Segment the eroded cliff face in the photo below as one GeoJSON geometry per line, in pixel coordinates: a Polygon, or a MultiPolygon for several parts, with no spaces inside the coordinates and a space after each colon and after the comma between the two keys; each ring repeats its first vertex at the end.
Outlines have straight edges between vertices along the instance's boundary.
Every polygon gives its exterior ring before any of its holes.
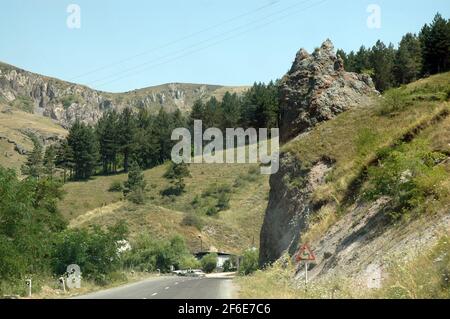
{"type": "Polygon", "coordinates": [[[70,126],[77,118],[87,123],[93,124],[99,119],[104,111],[110,109],[120,110],[127,106],[135,108],[148,108],[153,111],[157,111],[162,108],[169,112],[178,109],[182,111],[189,111],[196,99],[208,99],[213,96],[220,99],[227,90],[233,92],[242,93],[247,87],[227,87],[211,85],[174,83],[141,89],[123,93],[111,93],[94,90],[84,86],[55,79],[29,72],[0,62],[0,102],[9,105],[14,105],[26,111],[52,118],[66,128],[70,126]]]}
{"type": "MultiPolygon", "coordinates": [[[[281,85],[280,112],[280,133],[282,141],[286,142],[294,138],[301,138],[320,122],[332,119],[339,114],[351,108],[365,105],[369,98],[378,94],[369,76],[345,72],[341,58],[337,57],[332,42],[327,40],[310,55],[303,48],[299,51],[291,69],[282,80],[281,85]]],[[[311,198],[315,190],[325,182],[326,174],[333,168],[333,162],[328,159],[321,160],[307,168],[290,153],[281,153],[279,173],[271,175],[269,201],[260,237],[260,264],[264,265],[275,261],[285,252],[293,253],[297,249],[300,236],[307,227],[308,220],[317,210],[311,198]]]]}
{"type": "Polygon", "coordinates": [[[331,41],[327,40],[311,54],[302,49],[298,52],[291,69],[283,78],[281,82],[280,116],[280,130],[281,140],[285,142],[314,127],[317,123],[331,119],[352,107],[365,104],[367,97],[378,93],[375,89],[370,76],[345,71],[342,59],[337,56],[331,41]]]}
{"type": "Polygon", "coordinates": [[[260,237],[260,262],[261,266],[276,260],[286,251],[292,255],[298,247],[299,240],[302,230],[306,228],[310,215],[314,212],[315,208],[311,200],[311,196],[316,189],[325,182],[326,174],[332,169],[333,165],[332,161],[325,159],[319,161],[309,168],[303,167],[301,163],[292,155],[288,153],[283,153],[280,158],[280,169],[278,173],[271,176],[270,181],[270,197],[263,224],[260,237]]]}

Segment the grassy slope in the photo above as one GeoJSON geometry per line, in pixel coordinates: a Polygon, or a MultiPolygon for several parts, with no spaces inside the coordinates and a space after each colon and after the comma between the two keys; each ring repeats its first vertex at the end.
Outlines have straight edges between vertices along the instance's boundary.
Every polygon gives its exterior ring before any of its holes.
{"type": "Polygon", "coordinates": [[[64,187],[66,194],[64,199],[60,204],[60,209],[67,219],[71,220],[71,226],[86,226],[94,224],[105,225],[110,225],[121,219],[126,220],[130,227],[132,236],[142,232],[149,232],[156,237],[168,237],[176,233],[182,234],[186,238],[191,249],[198,250],[200,245],[198,235],[202,235],[204,247],[208,248],[213,246],[220,250],[238,252],[259,242],[259,232],[267,202],[268,186],[268,177],[260,175],[256,181],[247,182],[238,188],[232,187],[230,210],[220,212],[217,217],[209,217],[202,214],[192,207],[191,203],[194,198],[215,183],[226,184],[232,186],[240,174],[246,174],[254,164],[193,164],[189,167],[192,177],[186,179],[186,192],[182,195],[173,199],[162,197],[159,192],[169,185],[163,175],[166,169],[166,165],[162,165],[144,172],[147,183],[147,199],[145,205],[135,205],[125,201],[121,201],[122,193],[112,193],[107,191],[113,180],[123,181],[127,178],[125,174],[103,177],[98,177],[86,182],[67,183],[64,187]],[[204,225],[203,231],[199,232],[195,227],[180,225],[187,212],[195,212],[203,219],[204,225]]]}
{"type": "MultiPolygon", "coordinates": [[[[380,115],[380,109],[386,104],[380,101],[375,101],[370,105],[343,113],[334,120],[319,125],[308,135],[301,139],[293,141],[284,146],[284,150],[293,153],[306,167],[325,157],[333,159],[335,163],[334,169],[327,178],[327,182],[314,195],[317,202],[328,202],[333,204],[323,206],[319,218],[312,221],[309,230],[301,236],[303,242],[314,242],[318,243],[328,229],[335,224],[346,210],[342,204],[352,183],[368,165],[376,165],[377,151],[385,147],[389,147],[409,133],[413,133],[415,140],[425,141],[432,150],[450,154],[450,116],[445,116],[435,122],[431,121],[437,115],[450,111],[449,95],[450,89],[450,72],[418,81],[400,89],[410,102],[404,107],[389,115],[380,115]],[[341,212],[335,209],[341,205],[341,212]]],[[[396,297],[399,285],[404,285],[408,292],[400,291],[408,297],[418,297],[427,298],[446,293],[439,287],[441,273],[437,273],[434,264],[426,265],[434,282],[428,281],[417,274],[424,272],[413,262],[395,264],[388,271],[397,276],[395,282],[387,280],[384,288],[376,293],[357,290],[343,278],[338,278],[333,282],[318,282],[305,293],[304,288],[296,286],[292,278],[295,269],[293,265],[286,267],[279,263],[265,271],[258,271],[255,275],[237,280],[241,287],[241,297],[262,298],[329,298],[333,287],[337,285],[341,288],[335,297],[396,297]]],[[[450,199],[448,195],[425,202],[425,213],[438,211],[443,214],[449,214],[450,199]]],[[[443,188],[450,189],[450,180],[441,182],[443,188]]],[[[450,173],[450,160],[442,164],[450,173]]],[[[443,235],[448,246],[448,228],[443,235]]],[[[438,248],[434,247],[424,254],[432,254],[438,248]]],[[[420,219],[429,220],[426,216],[420,219]]],[[[413,246],[410,253],[414,253],[413,246]]]]}
{"type": "MultiPolygon", "coordinates": [[[[67,131],[50,119],[45,117],[35,115],[17,110],[12,110],[8,108],[0,103],[0,136],[5,137],[19,144],[27,150],[32,150],[32,141],[20,130],[29,129],[46,134],[54,134],[62,136],[66,135],[67,131]]],[[[1,138],[0,140],[0,165],[11,168],[19,169],[25,158],[24,156],[17,153],[14,149],[14,145],[1,138]]]]}
{"type": "MultiPolygon", "coordinates": [[[[416,99],[411,105],[388,116],[379,115],[380,107],[380,101],[374,101],[369,105],[351,110],[340,115],[334,120],[323,123],[316,127],[309,135],[302,139],[293,141],[285,145],[283,150],[293,153],[304,165],[309,166],[324,157],[333,159],[336,163],[335,167],[329,177],[328,183],[317,192],[316,197],[317,201],[342,201],[350,184],[358,175],[363,168],[376,158],[377,150],[391,145],[405,134],[421,124],[427,122],[444,110],[450,110],[450,106],[448,102],[434,100],[435,96],[444,99],[441,92],[450,88],[450,73],[446,73],[413,83],[405,88],[405,93],[416,99]]],[[[448,148],[446,135],[435,129],[436,133],[442,141],[440,147],[448,148]]]]}

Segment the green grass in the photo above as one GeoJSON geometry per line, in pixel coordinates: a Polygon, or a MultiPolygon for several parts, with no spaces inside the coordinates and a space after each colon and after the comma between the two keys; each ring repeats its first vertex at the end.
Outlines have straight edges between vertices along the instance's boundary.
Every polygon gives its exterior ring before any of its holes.
{"type": "Polygon", "coordinates": [[[59,208],[65,217],[70,220],[72,227],[87,226],[94,224],[107,225],[112,225],[117,221],[122,219],[126,220],[130,227],[132,236],[144,232],[150,232],[154,237],[167,238],[177,233],[185,237],[191,250],[200,250],[200,240],[197,236],[202,235],[203,245],[208,248],[212,246],[220,250],[239,252],[253,245],[257,246],[259,241],[259,233],[267,203],[269,190],[268,177],[255,173],[256,164],[190,164],[189,169],[192,177],[185,179],[186,186],[185,191],[181,196],[163,197],[160,192],[170,184],[163,176],[167,168],[167,164],[145,171],[144,175],[147,183],[145,205],[135,205],[127,201],[121,201],[122,193],[107,191],[113,181],[123,181],[127,178],[125,174],[97,177],[85,182],[71,182],[64,185],[65,197],[60,203],[59,208]],[[196,208],[192,203],[195,198],[207,193],[217,185],[229,185],[229,208],[212,217],[206,215],[203,208],[196,208]],[[203,227],[201,232],[196,225],[185,225],[185,218],[193,213],[200,220],[203,227]],[[235,183],[242,178],[241,182],[235,183]]]}
{"type": "MultiPolygon", "coordinates": [[[[350,110],[339,115],[336,119],[320,124],[304,138],[293,141],[285,145],[282,150],[294,154],[306,169],[322,158],[332,159],[335,163],[334,168],[327,178],[327,184],[319,190],[324,195],[316,198],[320,201],[343,201],[347,190],[352,182],[369,163],[377,158],[378,151],[394,144],[407,133],[430,122],[435,117],[442,112],[450,110],[450,104],[442,100],[435,101],[417,100],[405,107],[396,107],[394,112],[385,117],[380,110],[385,107],[382,99],[375,99],[368,105],[350,110]]],[[[436,87],[441,88],[445,78],[450,83],[450,73],[446,73],[421,81],[401,90],[408,92],[417,91],[424,85],[433,88],[434,79],[436,79],[436,87]]],[[[443,134],[440,138],[444,140],[443,134]]]]}

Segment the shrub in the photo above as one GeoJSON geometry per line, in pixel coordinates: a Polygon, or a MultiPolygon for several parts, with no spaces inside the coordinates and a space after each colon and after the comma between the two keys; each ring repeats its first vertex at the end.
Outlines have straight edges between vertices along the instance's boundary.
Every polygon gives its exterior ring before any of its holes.
{"type": "Polygon", "coordinates": [[[141,205],[142,204],[145,202],[145,194],[143,190],[139,188],[138,188],[134,190],[132,190],[129,194],[128,192],[127,199],[130,201],[135,204],[141,205]]]}
{"type": "Polygon", "coordinates": [[[210,206],[212,207],[208,207],[206,211],[206,215],[211,216],[216,216],[219,212],[216,206],[210,206]]]}
{"type": "Polygon", "coordinates": [[[181,223],[182,225],[187,226],[191,226],[196,228],[200,231],[202,230],[203,226],[203,221],[201,217],[194,213],[187,213],[184,217],[181,223]]]}
{"type": "Polygon", "coordinates": [[[203,207],[206,207],[206,214],[209,216],[214,216],[219,212],[225,210],[229,208],[229,204],[231,189],[230,185],[224,184],[212,184],[202,193],[201,197],[203,200],[203,207]]]}
{"type": "Polygon", "coordinates": [[[236,267],[235,267],[230,259],[228,259],[224,262],[223,267],[223,271],[226,272],[231,272],[236,270],[236,267]]]}
{"type": "Polygon", "coordinates": [[[226,193],[219,193],[217,200],[217,204],[216,206],[219,212],[220,211],[226,210],[230,208],[229,202],[230,200],[230,196],[226,193]]]}
{"type": "Polygon", "coordinates": [[[125,239],[127,234],[127,227],[122,221],[114,226],[104,230],[96,226],[90,230],[84,229],[69,229],[64,231],[57,236],[51,256],[52,267],[54,272],[59,275],[64,274],[68,265],[72,264],[76,264],[80,266],[83,276],[99,283],[104,284],[107,279],[109,274],[116,270],[120,265],[120,260],[118,252],[119,244],[118,242],[125,239]]]}
{"type": "Polygon", "coordinates": [[[442,182],[450,177],[448,173],[440,166],[435,165],[446,157],[441,153],[430,151],[426,144],[420,141],[416,141],[409,144],[402,144],[392,150],[381,152],[382,158],[379,165],[368,168],[368,184],[363,196],[368,200],[372,200],[384,196],[389,196],[391,200],[389,216],[396,220],[406,213],[415,212],[421,212],[426,202],[427,198],[438,199],[446,191],[441,189],[442,182]]]}
{"type": "Polygon", "coordinates": [[[242,259],[243,259],[239,269],[239,273],[242,275],[248,275],[258,270],[258,262],[259,254],[257,249],[249,249],[244,252],[242,259]]]}
{"type": "Polygon", "coordinates": [[[181,257],[179,264],[179,269],[184,269],[182,270],[191,269],[196,269],[201,268],[201,264],[199,260],[197,260],[194,256],[190,255],[186,255],[186,256],[181,257]]]}
{"type": "Polygon", "coordinates": [[[108,190],[110,192],[122,192],[123,190],[123,186],[121,182],[116,180],[117,181],[113,181],[110,186],[108,190]]]}
{"type": "Polygon", "coordinates": [[[406,108],[410,103],[409,97],[405,92],[404,88],[395,88],[397,89],[392,89],[386,92],[383,97],[379,110],[379,114],[384,116],[389,115],[394,115],[399,112],[406,108]]]}
{"type": "Polygon", "coordinates": [[[158,269],[162,272],[169,272],[172,265],[177,269],[181,267],[183,262],[186,262],[185,258],[190,256],[188,249],[183,238],[179,236],[175,236],[168,240],[157,240],[152,238],[147,235],[140,235],[136,241],[132,243],[132,248],[130,252],[125,253],[123,263],[125,267],[135,269],[142,271],[155,271],[158,269]]]}
{"type": "Polygon", "coordinates": [[[201,264],[203,271],[207,273],[211,273],[216,269],[217,265],[218,257],[216,253],[212,253],[204,256],[201,260],[201,264]]]}

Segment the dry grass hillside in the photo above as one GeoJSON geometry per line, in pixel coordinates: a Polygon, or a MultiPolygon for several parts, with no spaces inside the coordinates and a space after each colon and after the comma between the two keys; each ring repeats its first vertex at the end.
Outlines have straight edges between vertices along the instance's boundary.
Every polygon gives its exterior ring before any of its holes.
{"type": "Polygon", "coordinates": [[[26,151],[32,150],[33,145],[31,140],[26,133],[31,132],[45,139],[50,139],[54,137],[64,137],[67,133],[67,131],[50,119],[45,117],[28,113],[9,106],[4,104],[0,103],[0,165],[11,168],[19,169],[25,158],[25,156],[16,150],[16,146],[26,151]]]}
{"type": "MultiPolygon", "coordinates": [[[[425,298],[448,297],[448,240],[450,226],[450,73],[444,73],[424,79],[403,87],[386,92],[382,97],[367,105],[347,111],[333,120],[320,124],[309,133],[294,140],[284,146],[282,151],[289,152],[306,169],[325,159],[332,164],[332,168],[312,196],[313,210],[298,244],[309,243],[316,255],[316,260],[310,267],[310,277],[313,281],[306,292],[303,283],[303,266],[281,261],[264,271],[257,272],[254,276],[240,280],[242,297],[269,298],[307,298],[354,297],[425,298]],[[367,289],[367,281],[374,276],[369,267],[378,267],[382,272],[382,289],[367,289]],[[417,260],[434,260],[428,264],[417,260]]],[[[288,182],[294,188],[303,183],[294,178],[288,182]]]]}
{"type": "Polygon", "coordinates": [[[127,178],[124,174],[106,177],[98,177],[86,182],[67,183],[64,187],[66,194],[64,199],[60,204],[60,210],[70,222],[71,227],[86,227],[94,224],[104,226],[111,225],[120,220],[125,220],[129,226],[132,237],[142,233],[147,233],[157,238],[167,238],[176,234],[181,234],[186,239],[189,246],[193,251],[200,250],[200,240],[198,236],[202,236],[203,248],[209,248],[213,247],[221,251],[231,251],[237,253],[253,245],[258,246],[260,229],[265,208],[267,204],[268,184],[268,177],[259,174],[257,164],[191,164],[189,168],[191,177],[185,179],[186,187],[185,191],[181,196],[173,197],[164,197],[159,193],[168,186],[168,182],[163,176],[167,165],[159,166],[144,172],[147,184],[145,205],[136,205],[124,200],[120,192],[109,192],[108,190],[113,181],[123,181],[127,178]],[[229,209],[220,212],[215,216],[207,216],[204,212],[211,199],[204,194],[218,185],[225,185],[229,187],[230,205],[229,209]],[[194,225],[186,225],[183,221],[186,217],[193,214],[199,218],[202,228],[194,225]]]}

